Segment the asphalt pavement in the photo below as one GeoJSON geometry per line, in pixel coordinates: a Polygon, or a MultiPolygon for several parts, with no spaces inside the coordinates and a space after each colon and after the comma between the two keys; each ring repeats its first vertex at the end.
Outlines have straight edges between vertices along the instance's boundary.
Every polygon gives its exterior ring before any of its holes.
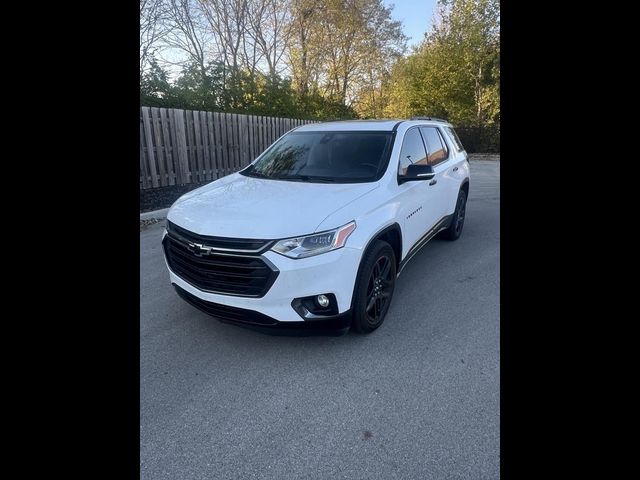
{"type": "Polygon", "coordinates": [[[458,242],[433,239],[409,262],[397,282],[392,304],[384,324],[369,336],[352,333],[338,337],[294,337],[272,336],[222,323],[198,311],[178,297],[169,282],[160,244],[164,220],[140,232],[140,445],[141,479],[499,479],[500,421],[499,329],[500,197],[499,161],[472,161],[472,176],[464,230],[458,242]]]}

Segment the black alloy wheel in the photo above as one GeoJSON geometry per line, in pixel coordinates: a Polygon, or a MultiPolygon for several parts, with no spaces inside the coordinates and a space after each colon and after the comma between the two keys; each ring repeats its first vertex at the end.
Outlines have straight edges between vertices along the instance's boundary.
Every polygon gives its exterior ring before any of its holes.
{"type": "Polygon", "coordinates": [[[465,190],[460,189],[455,209],[449,227],[441,232],[441,237],[448,240],[457,240],[461,235],[464,223],[466,212],[466,207],[467,195],[465,190]]]}
{"type": "Polygon", "coordinates": [[[376,329],[383,323],[391,302],[395,285],[396,275],[396,258],[393,250],[387,242],[376,240],[367,252],[363,258],[354,294],[354,299],[352,327],[355,331],[362,333],[368,333],[376,329]]]}

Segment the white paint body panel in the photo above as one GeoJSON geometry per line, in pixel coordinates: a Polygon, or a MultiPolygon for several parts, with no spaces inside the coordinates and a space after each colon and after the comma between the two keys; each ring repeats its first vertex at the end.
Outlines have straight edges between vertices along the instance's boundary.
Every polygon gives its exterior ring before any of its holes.
{"type": "Polygon", "coordinates": [[[307,183],[260,179],[245,176],[235,173],[190,192],[179,199],[168,212],[167,218],[181,227],[198,234],[223,237],[277,239],[309,234],[315,232],[319,224],[334,212],[346,206],[377,187],[377,183],[345,184],[307,183]]]}
{"type": "MultiPolygon", "coordinates": [[[[167,213],[168,220],[197,234],[233,238],[280,239],[333,229],[355,220],[357,227],[347,240],[345,247],[326,253],[302,259],[292,259],[271,251],[262,254],[280,270],[278,277],[267,293],[261,299],[209,293],[199,290],[170,271],[170,281],[203,300],[260,312],[283,322],[302,320],[291,306],[292,299],[323,293],[335,293],[340,313],[350,309],[357,272],[364,251],[375,235],[386,227],[399,224],[402,236],[402,260],[406,257],[411,247],[444,216],[453,213],[460,187],[470,176],[466,152],[458,152],[447,134],[441,130],[449,148],[449,159],[434,167],[437,183],[430,186],[428,181],[407,182],[398,186],[397,175],[400,149],[404,135],[409,128],[419,125],[443,127],[443,122],[417,121],[403,121],[398,127],[388,166],[383,176],[377,182],[341,184],[293,182],[252,178],[235,173],[194,190],[179,198],[167,213]],[[419,212],[407,218],[415,209],[419,212]]],[[[391,131],[398,121],[355,121],[303,125],[298,131],[331,131],[380,130],[391,131]]]]}

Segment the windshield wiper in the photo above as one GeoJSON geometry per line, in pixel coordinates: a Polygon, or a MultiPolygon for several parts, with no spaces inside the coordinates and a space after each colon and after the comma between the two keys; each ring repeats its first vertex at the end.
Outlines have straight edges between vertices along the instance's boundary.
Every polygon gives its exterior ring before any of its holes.
{"type": "Polygon", "coordinates": [[[241,174],[257,178],[268,178],[270,179],[274,177],[258,172],[254,171],[254,170],[250,168],[240,172],[241,174]]]}
{"type": "Polygon", "coordinates": [[[335,183],[336,179],[332,177],[324,176],[295,175],[269,175],[256,171],[250,167],[240,172],[241,174],[252,177],[276,180],[282,180],[301,181],[308,182],[331,183],[335,183]]]}
{"type": "Polygon", "coordinates": [[[322,176],[297,175],[286,175],[284,176],[273,177],[271,178],[282,180],[302,181],[309,182],[335,183],[336,179],[332,177],[322,176]]]}

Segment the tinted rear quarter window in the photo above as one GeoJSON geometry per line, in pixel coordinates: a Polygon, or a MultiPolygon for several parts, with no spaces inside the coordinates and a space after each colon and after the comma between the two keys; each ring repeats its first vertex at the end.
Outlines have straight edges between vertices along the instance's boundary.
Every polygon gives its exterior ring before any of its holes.
{"type": "Polygon", "coordinates": [[[446,132],[458,151],[464,151],[464,148],[457,134],[453,128],[449,127],[445,127],[446,132]]]}

